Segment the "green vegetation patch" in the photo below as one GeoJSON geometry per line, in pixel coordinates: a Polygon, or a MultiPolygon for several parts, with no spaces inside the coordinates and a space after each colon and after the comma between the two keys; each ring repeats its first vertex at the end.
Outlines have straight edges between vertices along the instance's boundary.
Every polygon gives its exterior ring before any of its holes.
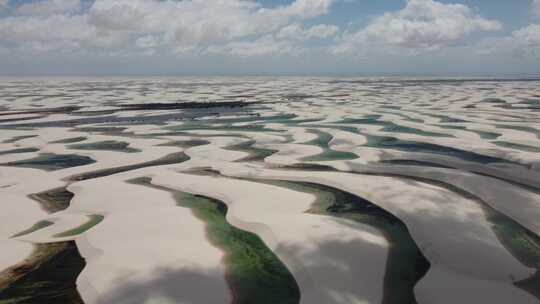
{"type": "Polygon", "coordinates": [[[141,150],[129,147],[129,143],[112,140],[103,141],[83,144],[77,144],[69,145],[68,148],[82,150],[95,150],[112,151],[130,153],[134,153],[141,152],[141,150]]]}
{"type": "Polygon", "coordinates": [[[87,222],[77,227],[63,232],[58,234],[55,234],[54,237],[64,237],[75,236],[80,234],[90,229],[100,223],[104,218],[104,216],[100,215],[90,215],[88,216],[89,220],[87,222]]]}
{"type": "Polygon", "coordinates": [[[57,154],[43,153],[38,156],[30,159],[11,162],[0,164],[4,166],[24,167],[40,169],[47,171],[53,171],[73,167],[81,166],[91,164],[96,162],[90,157],[73,154],[57,154]]]}
{"type": "Polygon", "coordinates": [[[198,139],[194,139],[190,140],[174,141],[171,142],[158,145],[159,146],[168,146],[184,148],[185,149],[194,147],[204,145],[210,144],[210,142],[206,140],[198,139]]]}
{"type": "Polygon", "coordinates": [[[43,220],[44,221],[40,221],[35,224],[30,228],[22,231],[12,236],[12,238],[18,237],[29,234],[36,231],[52,225],[55,223],[49,221],[43,220]]]}
{"type": "Polygon", "coordinates": [[[140,178],[129,181],[133,183],[148,186],[161,190],[167,191],[173,194],[179,206],[191,209],[194,215],[205,223],[209,240],[211,244],[221,249],[225,254],[226,275],[227,281],[232,291],[234,304],[288,304],[299,303],[300,297],[300,291],[294,278],[287,268],[279,259],[264,243],[257,235],[237,228],[229,224],[226,219],[227,207],[223,202],[207,197],[191,194],[151,184],[151,178],[140,178]]]}
{"type": "Polygon", "coordinates": [[[182,152],[167,155],[161,158],[155,160],[137,164],[117,167],[100,170],[93,171],[75,175],[67,178],[66,180],[71,181],[78,181],[85,180],[107,176],[128,171],[149,167],[160,166],[181,163],[190,159],[190,157],[182,152]]]}
{"type": "Polygon", "coordinates": [[[17,148],[19,149],[14,149],[2,151],[0,151],[0,155],[4,155],[20,153],[28,153],[37,152],[40,150],[36,148],[17,148]]]}
{"type": "Polygon", "coordinates": [[[16,136],[6,140],[2,141],[2,143],[13,143],[18,141],[21,140],[29,138],[37,137],[37,135],[24,135],[22,136],[16,136]]]}
{"type": "Polygon", "coordinates": [[[34,194],[29,195],[30,198],[35,200],[41,204],[41,205],[47,212],[52,213],[64,210],[69,207],[72,197],[73,199],[74,194],[66,189],[66,187],[61,187],[34,194]]]}
{"type": "Polygon", "coordinates": [[[12,270],[11,275],[13,280],[6,286],[0,286],[0,304],[82,304],[83,302],[76,288],[76,279],[85,266],[85,261],[80,255],[74,242],[59,242],[57,243],[41,244],[37,245],[33,255],[24,262],[12,270]]]}
{"type": "Polygon", "coordinates": [[[67,144],[79,142],[83,141],[87,139],[86,137],[75,137],[71,138],[69,138],[53,141],[49,143],[53,144],[67,144]]]}
{"type": "Polygon", "coordinates": [[[188,132],[186,131],[208,130],[213,131],[236,132],[285,132],[281,130],[267,128],[263,125],[253,124],[248,125],[236,126],[231,124],[223,125],[213,125],[198,123],[193,123],[191,124],[183,124],[185,125],[166,127],[165,129],[176,131],[181,131],[188,132]]]}

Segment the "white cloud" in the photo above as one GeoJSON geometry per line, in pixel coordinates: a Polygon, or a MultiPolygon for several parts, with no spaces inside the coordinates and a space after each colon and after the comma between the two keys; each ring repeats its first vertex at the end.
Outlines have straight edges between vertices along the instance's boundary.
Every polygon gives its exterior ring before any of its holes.
{"type": "Polygon", "coordinates": [[[299,23],[293,23],[282,28],[274,34],[268,34],[253,40],[247,41],[234,41],[221,45],[213,45],[206,49],[205,52],[215,54],[223,54],[243,57],[269,55],[297,55],[303,52],[307,49],[302,43],[310,39],[320,39],[335,36],[339,29],[337,26],[332,25],[320,24],[306,29],[299,23]]]}
{"type": "Polygon", "coordinates": [[[265,34],[273,31],[282,26],[286,25],[293,19],[302,19],[311,18],[326,13],[333,0],[296,0],[289,5],[270,9],[262,8],[257,2],[244,0],[203,0],[181,1],[131,0],[97,0],[90,10],[89,15],[89,23],[102,30],[113,31],[123,31],[141,35],[159,33],[163,34],[165,42],[178,46],[185,46],[223,42],[251,35],[265,34]]]}
{"type": "Polygon", "coordinates": [[[135,43],[140,48],[148,49],[157,47],[160,43],[159,38],[155,36],[149,35],[145,36],[144,36],[137,39],[135,43]]]}
{"type": "Polygon", "coordinates": [[[32,49],[36,51],[63,49],[63,50],[105,48],[107,49],[124,46],[128,40],[127,36],[109,32],[103,32],[87,24],[87,16],[74,16],[57,14],[45,18],[29,16],[17,17],[9,17],[0,19],[0,44],[2,40],[26,49],[32,49]],[[39,48],[32,47],[39,44],[39,48]]]}
{"type": "Polygon", "coordinates": [[[532,11],[538,16],[540,16],[540,0],[533,0],[532,7],[532,11]]]}
{"type": "MultiPolygon", "coordinates": [[[[87,51],[97,49],[118,53],[139,48],[148,49],[163,47],[174,53],[180,54],[186,51],[200,50],[206,47],[234,43],[242,44],[241,39],[265,36],[293,23],[319,16],[328,12],[334,0],[294,0],[290,4],[267,9],[254,0],[128,0],[96,0],[87,10],[75,14],[71,13],[80,9],[80,0],[40,0],[18,6],[17,11],[18,15],[0,18],[0,43],[37,51],[60,49],[79,50],[87,51]]],[[[307,35],[314,37],[328,35],[337,29],[325,26],[309,29],[307,35]]],[[[262,39],[259,44],[270,43],[262,39]]]]}
{"type": "Polygon", "coordinates": [[[512,32],[510,36],[487,39],[480,41],[476,47],[477,51],[482,54],[500,54],[524,57],[529,56],[533,58],[536,57],[540,57],[540,24],[531,24],[527,26],[512,32]]]}
{"type": "Polygon", "coordinates": [[[312,27],[308,29],[304,29],[302,25],[298,23],[294,23],[283,28],[277,33],[276,37],[282,39],[305,40],[313,38],[327,38],[336,35],[339,30],[337,26],[332,25],[320,24],[312,27]]]}
{"type": "Polygon", "coordinates": [[[277,40],[271,35],[267,35],[252,41],[236,41],[225,44],[227,45],[216,46],[212,46],[207,49],[207,53],[222,54],[245,57],[248,56],[274,55],[295,54],[301,52],[301,48],[300,48],[289,40],[277,40]]]}
{"type": "Polygon", "coordinates": [[[401,52],[405,51],[414,53],[427,50],[436,50],[459,43],[466,35],[478,31],[494,31],[499,30],[503,27],[498,21],[485,19],[474,13],[468,6],[461,4],[445,4],[431,0],[408,0],[405,8],[396,12],[389,12],[375,18],[364,28],[359,31],[345,34],[340,44],[334,48],[334,52],[355,52],[367,46],[372,47],[381,47],[388,51],[401,52]]]}
{"type": "Polygon", "coordinates": [[[329,10],[334,0],[295,0],[292,4],[288,6],[284,6],[280,7],[274,11],[275,14],[289,16],[299,16],[303,18],[311,18],[322,15],[328,13],[329,10]]]}
{"type": "Polygon", "coordinates": [[[532,24],[528,26],[520,29],[512,33],[512,38],[518,41],[525,46],[536,47],[540,47],[540,24],[532,24]]]}
{"type": "Polygon", "coordinates": [[[9,0],[0,0],[0,10],[1,10],[5,8],[9,5],[9,0]]]}
{"type": "Polygon", "coordinates": [[[16,13],[24,15],[46,15],[73,12],[81,9],[81,5],[80,0],[41,0],[37,1],[23,4],[16,9],[16,13]]]}

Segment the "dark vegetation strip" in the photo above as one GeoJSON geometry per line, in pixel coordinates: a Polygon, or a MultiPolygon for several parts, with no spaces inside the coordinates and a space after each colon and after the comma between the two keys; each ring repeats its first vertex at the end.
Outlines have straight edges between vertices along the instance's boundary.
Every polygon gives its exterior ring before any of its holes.
{"type": "Polygon", "coordinates": [[[165,127],[166,129],[174,131],[191,131],[202,130],[219,131],[234,132],[232,131],[241,132],[277,132],[281,133],[286,131],[268,128],[264,125],[258,124],[254,124],[239,126],[235,126],[231,124],[223,125],[212,125],[197,123],[190,123],[185,125],[165,127]]]}
{"type": "Polygon", "coordinates": [[[73,129],[73,131],[79,132],[83,132],[92,134],[93,133],[97,133],[111,135],[121,135],[127,128],[123,127],[109,126],[99,126],[95,127],[78,127],[73,129]]]}
{"type": "MultiPolygon", "coordinates": [[[[153,103],[131,104],[124,104],[114,105],[118,109],[113,109],[112,112],[127,111],[150,110],[163,110],[186,109],[206,109],[220,107],[244,107],[256,104],[261,102],[253,102],[234,101],[230,102],[196,102],[174,103],[153,103]]],[[[33,109],[29,109],[10,112],[0,113],[0,116],[13,115],[42,114],[69,113],[87,115],[91,114],[96,111],[86,111],[75,112],[82,109],[82,107],[76,106],[65,106],[67,107],[50,108],[38,109],[40,110],[33,109]]],[[[104,111],[97,111],[99,113],[104,111]]]]}
{"type": "MultiPolygon", "coordinates": [[[[0,273],[0,304],[82,304],[83,302],[77,290],[76,280],[86,264],[78,251],[74,241],[41,244],[34,244],[34,249],[31,255],[22,262],[0,273]]],[[[29,196],[38,201],[44,209],[51,213],[67,209],[74,194],[63,188],[58,188],[29,196]]],[[[45,223],[37,223],[34,228],[38,225],[43,229],[45,223]]]]}
{"type": "Polygon", "coordinates": [[[233,304],[288,304],[299,303],[300,297],[300,291],[294,278],[287,268],[279,259],[264,243],[257,235],[237,228],[229,224],[226,219],[228,207],[221,201],[199,195],[195,195],[151,184],[151,178],[140,178],[129,181],[133,184],[138,184],[169,192],[173,195],[177,202],[178,206],[189,208],[195,216],[206,224],[207,236],[210,242],[225,253],[224,261],[226,266],[226,278],[233,295],[233,304]]]}
{"type": "Polygon", "coordinates": [[[36,148],[20,148],[18,149],[14,149],[10,150],[0,151],[0,155],[4,155],[20,153],[28,153],[37,152],[40,150],[36,148]]]}
{"type": "Polygon", "coordinates": [[[192,140],[187,140],[173,141],[166,143],[160,144],[157,146],[168,146],[184,148],[185,149],[194,147],[204,145],[210,144],[210,142],[206,140],[198,139],[190,139],[192,140]]]}
{"type": "MultiPolygon", "coordinates": [[[[203,107],[196,107],[180,109],[177,111],[170,111],[170,113],[153,115],[118,116],[114,115],[96,116],[90,116],[73,119],[68,119],[52,121],[8,124],[0,126],[0,128],[6,129],[15,128],[28,128],[59,127],[73,127],[83,125],[105,124],[109,123],[134,125],[143,124],[149,124],[162,125],[166,122],[173,121],[182,121],[214,115],[219,115],[225,113],[237,113],[240,111],[252,111],[261,110],[248,104],[236,106],[225,105],[219,102],[214,103],[204,103],[210,105],[203,107]]],[[[151,108],[147,109],[134,107],[118,108],[115,112],[125,111],[152,110],[151,108]]],[[[84,114],[90,114],[90,112],[77,112],[84,114]]]]}
{"type": "Polygon", "coordinates": [[[18,141],[21,140],[29,138],[37,137],[37,135],[25,135],[23,136],[16,136],[9,139],[4,140],[2,143],[13,143],[18,141]]]}
{"type": "Polygon", "coordinates": [[[249,179],[250,181],[261,182],[315,195],[317,199],[308,212],[344,218],[374,227],[383,233],[391,245],[388,254],[384,284],[383,304],[395,304],[416,303],[414,292],[414,286],[426,273],[431,265],[424,256],[410,235],[408,229],[401,220],[374,204],[360,197],[336,188],[314,183],[285,181],[249,179]]]}
{"type": "Polygon", "coordinates": [[[284,114],[268,116],[262,116],[257,113],[252,115],[244,117],[223,117],[212,119],[206,119],[198,120],[196,121],[202,124],[226,124],[255,122],[258,123],[266,123],[270,122],[275,123],[282,121],[288,121],[293,119],[298,116],[295,114],[284,114]]]}
{"type": "Polygon", "coordinates": [[[96,162],[90,157],[73,154],[59,154],[43,153],[36,157],[25,160],[16,161],[0,164],[3,166],[24,167],[40,169],[47,171],[53,171],[68,168],[86,165],[91,164],[96,162]]]}
{"type": "Polygon", "coordinates": [[[87,137],[73,137],[71,138],[63,139],[50,142],[52,144],[67,144],[79,142],[83,141],[87,139],[87,137]]]}
{"type": "Polygon", "coordinates": [[[39,110],[33,109],[29,109],[14,111],[10,111],[2,113],[0,113],[0,116],[18,115],[39,114],[45,114],[66,113],[70,113],[78,110],[82,108],[78,106],[64,106],[66,107],[49,108],[37,109],[39,110]]]}
{"type": "Polygon", "coordinates": [[[128,153],[134,153],[141,152],[141,150],[129,147],[129,143],[112,140],[108,140],[104,141],[90,143],[74,144],[66,146],[71,149],[86,150],[95,150],[112,151],[128,153]]]}
{"type": "Polygon", "coordinates": [[[283,119],[278,119],[270,121],[267,121],[257,122],[258,124],[263,123],[274,123],[281,124],[289,126],[297,126],[303,123],[313,123],[323,120],[320,118],[309,118],[299,119],[281,118],[283,119]]]}
{"type": "MultiPolygon", "coordinates": [[[[167,136],[179,136],[196,137],[201,138],[222,137],[231,137],[244,138],[248,139],[248,137],[240,133],[226,133],[204,134],[197,134],[191,133],[188,131],[167,131],[163,132],[160,132],[150,133],[142,135],[136,135],[145,138],[151,138],[167,136]]],[[[161,144],[164,145],[168,145],[168,143],[164,143],[166,144],[161,144]]]]}
{"type": "Polygon", "coordinates": [[[281,167],[281,169],[290,170],[294,170],[313,171],[318,172],[322,171],[333,172],[338,172],[339,170],[335,168],[330,166],[313,163],[297,163],[295,164],[289,165],[281,167]]]}
{"type": "Polygon", "coordinates": [[[138,169],[157,166],[176,164],[181,163],[190,159],[190,157],[182,152],[177,153],[173,153],[159,159],[142,163],[131,165],[117,167],[94,171],[83,173],[68,177],[65,180],[69,182],[86,180],[91,179],[103,177],[115,174],[138,169]]]}
{"type": "Polygon", "coordinates": [[[25,117],[6,119],[0,119],[0,124],[7,123],[17,122],[22,121],[27,121],[36,119],[40,119],[46,117],[46,115],[40,115],[36,116],[30,117],[25,117]]]}
{"type": "Polygon", "coordinates": [[[245,107],[253,105],[260,103],[261,102],[230,101],[232,102],[192,102],[170,103],[152,103],[130,104],[123,104],[115,105],[125,111],[126,110],[163,110],[186,109],[204,109],[220,107],[245,107]]]}
{"type": "Polygon", "coordinates": [[[401,159],[390,159],[388,160],[381,160],[380,163],[394,165],[415,166],[431,167],[436,168],[452,169],[452,167],[446,166],[431,162],[415,160],[401,159]]]}

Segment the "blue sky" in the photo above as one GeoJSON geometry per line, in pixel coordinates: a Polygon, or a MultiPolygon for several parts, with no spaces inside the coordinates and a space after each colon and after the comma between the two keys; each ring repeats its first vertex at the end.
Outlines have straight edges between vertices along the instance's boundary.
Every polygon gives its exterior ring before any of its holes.
{"type": "Polygon", "coordinates": [[[374,75],[509,76],[540,76],[540,0],[317,0],[36,0],[0,0],[0,75],[237,75],[272,74],[295,75],[374,75]]]}

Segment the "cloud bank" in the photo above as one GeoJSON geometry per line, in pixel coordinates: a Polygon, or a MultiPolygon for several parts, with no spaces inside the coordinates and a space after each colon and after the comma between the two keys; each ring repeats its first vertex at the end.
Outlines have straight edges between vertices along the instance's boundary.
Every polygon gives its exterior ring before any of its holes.
{"type": "MultiPolygon", "coordinates": [[[[217,56],[224,58],[259,58],[263,64],[273,58],[288,58],[288,62],[311,62],[321,65],[325,60],[340,61],[348,67],[347,58],[405,58],[428,54],[438,57],[442,54],[464,52],[471,54],[523,57],[536,57],[540,48],[540,26],[532,15],[533,22],[518,29],[508,29],[498,20],[486,16],[477,8],[461,3],[450,3],[433,0],[403,0],[401,8],[334,24],[335,18],[327,18],[338,5],[350,5],[350,0],[291,0],[282,5],[266,6],[258,0],[31,0],[24,2],[0,0],[0,67],[4,63],[44,62],[56,58],[71,58],[83,62],[93,60],[100,63],[101,58],[125,58],[140,61],[140,57],[183,61],[187,58],[217,56]]],[[[530,10],[540,17],[540,0],[530,0],[530,10]]]]}
{"type": "Polygon", "coordinates": [[[457,44],[467,35],[479,31],[497,31],[502,29],[502,24],[495,20],[485,19],[475,13],[467,6],[460,4],[445,4],[430,0],[409,0],[402,10],[395,12],[390,12],[375,18],[364,28],[356,32],[346,33],[339,45],[335,47],[335,52],[354,52],[367,48],[383,48],[388,51],[393,51],[397,52],[410,51],[414,53],[427,50],[436,50],[457,44]]]}

